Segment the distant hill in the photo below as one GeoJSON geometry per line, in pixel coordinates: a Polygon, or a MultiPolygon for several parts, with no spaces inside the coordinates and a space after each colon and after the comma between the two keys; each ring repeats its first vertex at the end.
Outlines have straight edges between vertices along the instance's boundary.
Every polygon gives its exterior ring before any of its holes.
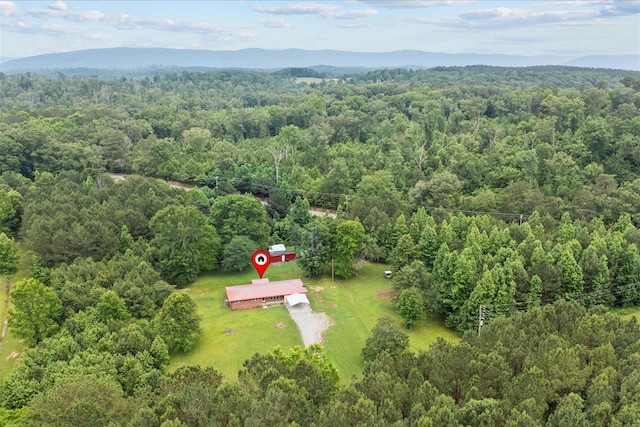
{"type": "Polygon", "coordinates": [[[566,62],[565,65],[580,67],[603,68],[631,70],[640,71],[640,54],[638,55],[596,55],[577,58],[566,62]]]}
{"type": "Polygon", "coordinates": [[[247,49],[232,51],[197,50],[150,48],[109,48],[47,54],[4,61],[0,64],[0,71],[10,73],[79,69],[117,70],[138,69],[148,67],[173,67],[188,68],[199,67],[219,69],[234,68],[239,69],[272,70],[295,67],[346,67],[358,69],[401,68],[430,68],[440,66],[488,65],[510,67],[520,67],[542,65],[568,65],[598,68],[615,68],[640,70],[638,59],[630,55],[624,56],[592,56],[580,58],[572,58],[552,56],[530,56],[487,54],[464,54],[429,53],[421,51],[407,50],[388,52],[357,52],[330,50],[311,50],[291,49],[281,50],[247,49]]]}

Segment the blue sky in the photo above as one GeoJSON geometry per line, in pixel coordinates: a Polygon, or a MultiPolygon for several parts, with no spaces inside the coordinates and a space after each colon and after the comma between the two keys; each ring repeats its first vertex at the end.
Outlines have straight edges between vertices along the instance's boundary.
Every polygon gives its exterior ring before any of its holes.
{"type": "Polygon", "coordinates": [[[419,0],[271,1],[0,1],[0,57],[21,57],[53,52],[112,47],[157,47],[224,50],[234,50],[246,48],[284,49],[289,48],[346,50],[376,52],[411,49],[433,52],[460,53],[492,53],[573,57],[595,54],[640,54],[640,0],[549,0],[527,1],[419,0]]]}

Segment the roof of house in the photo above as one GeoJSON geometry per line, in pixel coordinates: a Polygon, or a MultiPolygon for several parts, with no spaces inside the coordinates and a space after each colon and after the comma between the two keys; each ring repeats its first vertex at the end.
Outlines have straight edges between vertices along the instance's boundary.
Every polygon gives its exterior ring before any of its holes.
{"type": "Polygon", "coordinates": [[[307,293],[308,291],[300,279],[292,279],[274,282],[269,282],[266,280],[257,281],[252,284],[226,287],[227,300],[231,301],[238,301],[289,295],[296,293],[307,293]]]}
{"type": "Polygon", "coordinates": [[[305,294],[299,293],[295,293],[290,295],[285,296],[285,300],[288,305],[290,306],[294,306],[301,303],[310,304],[310,303],[308,299],[305,294]]]}

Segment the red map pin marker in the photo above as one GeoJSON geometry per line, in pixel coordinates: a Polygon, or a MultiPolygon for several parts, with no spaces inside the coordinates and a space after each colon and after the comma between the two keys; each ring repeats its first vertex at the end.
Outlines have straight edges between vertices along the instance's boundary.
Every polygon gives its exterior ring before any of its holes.
{"type": "Polygon", "coordinates": [[[258,273],[260,278],[262,278],[264,273],[268,267],[270,263],[270,256],[268,252],[264,250],[257,250],[252,256],[252,261],[253,265],[258,273]]]}

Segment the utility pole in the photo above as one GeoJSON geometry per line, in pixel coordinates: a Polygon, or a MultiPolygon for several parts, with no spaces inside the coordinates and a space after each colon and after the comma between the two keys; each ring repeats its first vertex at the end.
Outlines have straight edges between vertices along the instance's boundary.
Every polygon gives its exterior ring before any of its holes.
{"type": "Polygon", "coordinates": [[[484,321],[484,312],[485,306],[481,304],[479,307],[478,326],[478,336],[480,336],[481,331],[484,321]]]}
{"type": "Polygon", "coordinates": [[[216,186],[216,191],[218,188],[218,182],[219,176],[215,176],[216,186]]]}

